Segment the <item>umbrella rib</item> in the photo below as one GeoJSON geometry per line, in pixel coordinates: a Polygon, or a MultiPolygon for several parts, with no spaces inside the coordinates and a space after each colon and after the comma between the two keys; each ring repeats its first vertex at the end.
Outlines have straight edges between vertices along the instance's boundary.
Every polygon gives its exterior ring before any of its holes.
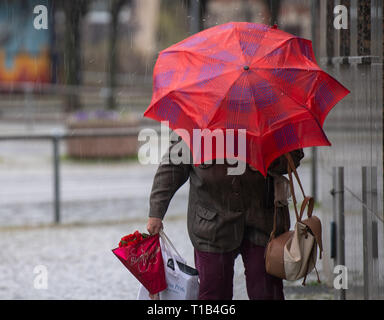
{"type": "MultiPolygon", "coordinates": [[[[310,109],[304,104],[296,100],[297,99],[293,97],[288,94],[287,93],[285,90],[278,85],[276,87],[288,97],[292,100],[300,105],[300,107],[301,107],[308,111],[315,120],[321,129],[322,127],[319,121],[315,115],[314,117],[314,115],[311,109],[310,109]]],[[[261,78],[267,81],[268,81],[267,79],[262,76],[258,74],[260,77],[261,78]]],[[[318,72],[317,70],[316,72],[318,72]]]]}
{"type": "MultiPolygon", "coordinates": [[[[177,88],[169,89],[169,91],[165,91],[165,93],[154,102],[150,103],[153,105],[157,103],[162,99],[171,93],[180,91],[182,92],[187,88],[191,86],[195,86],[197,84],[207,80],[208,79],[203,79],[200,81],[196,82],[192,82],[188,83],[183,86],[177,88]]],[[[229,74],[229,73],[237,71],[238,70],[228,70],[228,71],[218,75],[212,76],[214,77],[209,78],[209,82],[210,81],[219,77],[229,74]]]]}
{"type": "Polygon", "coordinates": [[[322,70],[318,68],[311,69],[307,68],[302,68],[298,66],[290,67],[291,66],[277,67],[268,67],[264,66],[266,67],[252,67],[252,70],[266,70],[283,69],[290,69],[302,71],[306,71],[321,72],[322,70]]]}
{"type": "Polygon", "coordinates": [[[239,73],[239,74],[235,81],[233,81],[233,82],[227,90],[223,96],[223,97],[215,110],[215,111],[212,116],[209,120],[207,124],[207,127],[209,127],[213,118],[215,117],[218,111],[221,107],[228,94],[237,81],[239,80],[242,75],[242,73],[239,73]]]}
{"type": "Polygon", "coordinates": [[[202,52],[194,51],[190,51],[183,49],[173,49],[169,51],[164,51],[167,53],[185,53],[191,55],[196,55],[200,56],[204,58],[210,59],[217,60],[221,62],[228,63],[226,64],[238,65],[238,64],[234,62],[228,61],[221,59],[218,57],[213,57],[206,55],[202,52]]]}
{"type": "MultiPolygon", "coordinates": [[[[255,61],[253,61],[251,65],[258,63],[261,59],[266,58],[264,57],[270,54],[277,49],[283,45],[287,42],[290,41],[296,37],[292,37],[287,39],[286,39],[283,41],[277,46],[272,49],[267,53],[266,53],[261,57],[255,61]]],[[[262,42],[265,38],[265,34],[264,36],[261,42],[260,43],[260,47],[262,42]]],[[[269,33],[271,29],[269,29],[268,32],[269,33]]]]}
{"type": "MultiPolygon", "coordinates": [[[[270,51],[267,53],[266,53],[261,57],[252,63],[252,65],[256,64],[274,51],[276,50],[288,42],[293,40],[298,39],[307,40],[301,37],[293,36],[287,39],[286,39],[282,42],[276,47],[275,47],[270,51]]],[[[280,67],[283,68],[290,68],[294,69],[295,68],[301,70],[308,70],[308,68],[304,68],[302,69],[299,67],[280,67]]],[[[315,64],[313,62],[306,57],[304,56],[306,60],[308,60],[311,64],[315,64]]],[[[268,69],[267,67],[266,69],[268,69]]]]}
{"type": "MultiPolygon", "coordinates": [[[[205,79],[204,79],[199,82],[196,82],[190,83],[176,89],[172,89],[168,91],[154,102],[151,103],[151,105],[155,105],[156,104],[161,100],[173,93],[182,92],[186,89],[191,86],[195,86],[196,84],[207,80],[205,79]]],[[[217,107],[215,112],[211,118],[208,122],[207,127],[209,126],[210,122],[216,114],[217,111],[220,107],[227,94],[234,84],[240,78],[241,74],[241,72],[236,79],[232,84],[231,84],[229,88],[226,92],[218,107],[217,107]]],[[[238,70],[234,69],[236,70],[228,70],[228,71],[210,78],[209,77],[210,81],[222,76],[224,76],[230,73],[238,71],[238,70]]]]}
{"type": "MultiPolygon", "coordinates": [[[[153,107],[153,106],[160,102],[160,100],[164,99],[165,98],[172,93],[173,93],[173,89],[166,94],[157,100],[156,102],[152,103],[151,102],[152,109],[153,107]]],[[[173,130],[179,129],[178,128],[174,126],[168,121],[169,125],[169,127],[173,130]]],[[[190,119],[193,123],[195,128],[199,128],[199,126],[196,122],[191,119],[190,119]]],[[[149,117],[155,120],[157,120],[156,118],[151,115],[146,116],[149,117]]],[[[186,110],[182,109],[182,112],[187,115],[190,116],[184,111],[186,110]]],[[[145,114],[150,111],[147,109],[144,114],[145,116],[145,114]]],[[[167,121],[166,118],[165,120],[167,121]]]]}
{"type": "Polygon", "coordinates": [[[239,46],[239,50],[241,54],[243,61],[247,61],[247,58],[246,58],[244,53],[241,47],[240,40],[239,29],[237,25],[236,25],[234,29],[235,36],[236,36],[238,41],[237,41],[239,46]]]}
{"type": "MultiPolygon", "coordinates": [[[[221,61],[225,63],[236,65],[238,64],[235,62],[228,61],[223,59],[218,58],[220,57],[214,56],[212,57],[207,55],[200,51],[191,51],[181,48],[176,48],[179,43],[174,45],[176,47],[174,48],[170,48],[162,50],[160,53],[173,53],[182,52],[193,55],[194,54],[196,54],[202,56],[202,57],[216,60],[221,61]]],[[[236,25],[234,29],[233,28],[233,33],[237,33],[238,29],[238,28],[236,25]]]]}
{"type": "MultiPolygon", "coordinates": [[[[286,95],[301,106],[304,107],[309,110],[304,104],[308,102],[303,103],[299,101],[295,98],[287,94],[286,90],[283,89],[280,85],[276,85],[277,88],[286,95]]],[[[253,69],[258,75],[261,78],[268,82],[270,81],[258,73],[256,69],[253,69]]],[[[317,70],[316,70],[313,71],[319,73],[321,72],[317,70]]],[[[260,69],[262,69],[261,67],[260,69]]],[[[292,69],[294,69],[293,67],[292,69]]]]}
{"type": "MultiPolygon", "coordinates": [[[[235,28],[235,29],[239,42],[240,51],[245,62],[246,60],[247,62],[247,58],[244,53],[242,49],[241,48],[240,42],[239,29],[237,25],[235,28]]],[[[270,27],[267,32],[264,33],[260,42],[260,48],[262,44],[262,43],[265,39],[266,36],[271,32],[272,28],[273,27],[270,27]]],[[[287,41],[290,39],[286,39],[286,40],[282,42],[283,43],[273,49],[267,54],[269,54],[278,48],[287,41]]],[[[265,57],[265,55],[264,55],[254,62],[252,61],[248,61],[250,62],[250,66],[256,63],[261,59],[265,57]]]]}
{"type": "MultiPolygon", "coordinates": [[[[206,79],[202,79],[202,80],[194,82],[184,86],[180,87],[171,91],[180,91],[180,89],[184,89],[191,85],[196,86],[194,85],[199,84],[205,81],[207,81],[207,79],[206,79]]],[[[234,70],[228,70],[228,71],[218,75],[216,75],[212,77],[208,78],[209,80],[210,81],[211,81],[217,78],[227,75],[236,71],[239,71],[236,69],[234,70]]],[[[238,80],[237,78],[236,81],[238,80]]]]}

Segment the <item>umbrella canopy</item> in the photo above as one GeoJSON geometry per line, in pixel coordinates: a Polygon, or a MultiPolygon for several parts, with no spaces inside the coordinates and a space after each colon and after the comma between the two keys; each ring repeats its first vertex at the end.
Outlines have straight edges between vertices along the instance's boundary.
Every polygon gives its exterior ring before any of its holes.
{"type": "MultiPolygon", "coordinates": [[[[160,52],[155,67],[153,77],[153,94],[151,103],[143,115],[158,121],[168,121],[171,128],[177,132],[179,128],[185,129],[190,135],[180,134],[193,152],[192,144],[197,142],[191,140],[194,129],[232,129],[237,132],[241,129],[246,130],[246,154],[243,160],[252,165],[264,175],[272,161],[283,154],[296,149],[313,146],[324,146],[331,145],[322,128],[325,118],[334,105],[350,92],[338,82],[320,68],[316,62],[311,42],[267,25],[241,22],[232,22],[204,30],[160,52]]],[[[203,152],[195,162],[225,157],[225,150],[215,150],[211,152],[203,152]]]]}

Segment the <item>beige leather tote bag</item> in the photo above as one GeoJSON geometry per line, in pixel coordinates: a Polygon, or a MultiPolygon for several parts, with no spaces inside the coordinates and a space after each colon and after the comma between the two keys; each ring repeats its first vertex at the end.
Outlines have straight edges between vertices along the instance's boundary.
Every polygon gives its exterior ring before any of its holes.
{"type": "Polygon", "coordinates": [[[318,282],[320,282],[316,267],[318,248],[320,260],[323,249],[322,246],[322,231],[320,219],[313,215],[314,203],[314,198],[305,195],[301,182],[290,154],[286,154],[288,162],[288,166],[289,184],[295,210],[296,220],[294,230],[288,231],[275,238],[277,213],[277,207],[275,202],[274,225],[266,248],[265,259],[265,264],[267,273],[280,278],[288,280],[297,280],[304,277],[303,284],[305,286],[306,277],[314,268],[317,274],[318,282]],[[304,199],[301,206],[300,213],[298,212],[292,176],[292,172],[294,173],[302,192],[304,199]],[[307,219],[302,220],[304,212],[307,207],[307,219]]]}

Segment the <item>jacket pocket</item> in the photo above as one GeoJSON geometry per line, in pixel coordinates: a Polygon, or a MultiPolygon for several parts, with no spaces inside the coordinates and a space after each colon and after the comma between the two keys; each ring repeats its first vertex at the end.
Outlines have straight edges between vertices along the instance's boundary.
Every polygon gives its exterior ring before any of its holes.
{"type": "Polygon", "coordinates": [[[197,205],[195,210],[195,214],[193,226],[193,233],[198,237],[207,240],[214,241],[215,235],[217,228],[217,212],[213,211],[201,206],[197,205]]]}

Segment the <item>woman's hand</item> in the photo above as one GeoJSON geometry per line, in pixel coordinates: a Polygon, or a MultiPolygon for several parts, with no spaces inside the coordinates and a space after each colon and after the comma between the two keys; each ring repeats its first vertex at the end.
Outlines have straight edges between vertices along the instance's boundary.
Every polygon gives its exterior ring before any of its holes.
{"type": "Polygon", "coordinates": [[[163,226],[162,219],[153,217],[149,217],[147,224],[147,228],[148,232],[152,235],[159,233],[163,228],[163,226]]]}
{"type": "Polygon", "coordinates": [[[153,295],[149,293],[149,298],[152,300],[160,300],[159,295],[159,293],[155,294],[153,294],[153,295]]]}

